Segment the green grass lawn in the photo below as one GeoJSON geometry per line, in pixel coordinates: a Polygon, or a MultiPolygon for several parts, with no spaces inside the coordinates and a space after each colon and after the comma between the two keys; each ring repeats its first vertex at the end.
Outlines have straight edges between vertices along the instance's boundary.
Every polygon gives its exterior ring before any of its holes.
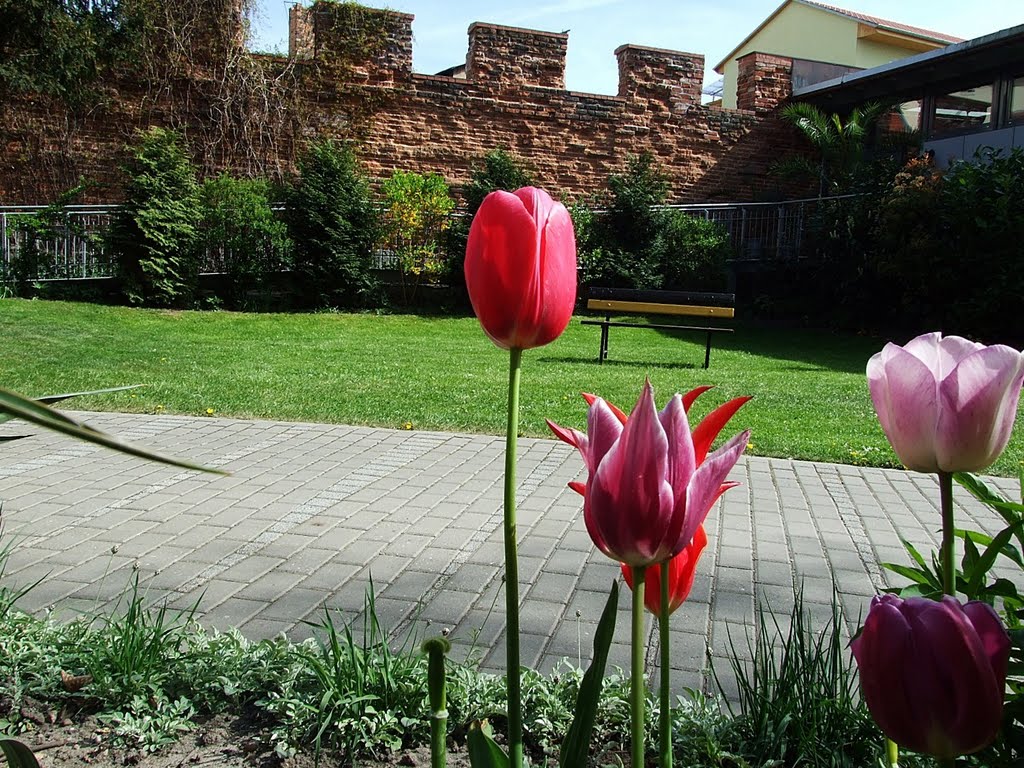
{"type": "MultiPolygon", "coordinates": [[[[135,384],[146,385],[138,391],[74,400],[73,408],[137,412],[228,416],[345,423],[400,428],[409,421],[414,429],[504,433],[508,354],[493,346],[473,318],[359,314],[261,314],[161,311],[44,301],[0,300],[0,386],[34,395],[135,384]]],[[[729,433],[752,427],[753,454],[882,466],[898,465],[874,416],[864,373],[866,361],[885,341],[825,332],[749,329],[715,337],[710,370],[703,370],[703,337],[612,328],[609,361],[597,364],[599,328],[573,322],[564,335],[550,346],[524,352],[521,429],[528,436],[549,436],[543,418],[583,428],[586,413],[580,391],[594,392],[628,410],[636,400],[645,375],[651,378],[660,408],[669,395],[704,383],[717,386],[694,406],[696,416],[729,398],[750,393],[755,398],[734,419],[729,433]]],[[[1017,433],[992,473],[1015,475],[1024,455],[1024,442],[1017,433]]]]}

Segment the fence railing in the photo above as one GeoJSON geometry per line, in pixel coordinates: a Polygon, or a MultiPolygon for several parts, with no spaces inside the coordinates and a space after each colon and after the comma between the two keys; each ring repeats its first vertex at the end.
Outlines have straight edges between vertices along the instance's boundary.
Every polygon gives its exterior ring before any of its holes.
{"type": "MultiPolygon", "coordinates": [[[[0,206],[0,280],[14,278],[12,267],[31,270],[30,279],[39,281],[110,277],[115,274],[115,265],[106,247],[104,236],[112,222],[118,206],[100,205],[70,205],[59,210],[41,206],[0,206]],[[37,223],[45,211],[45,224],[37,223]]],[[[766,203],[713,203],[665,206],[716,222],[728,232],[737,262],[775,262],[807,258],[811,250],[805,247],[808,228],[823,203],[841,199],[833,197],[766,203]]],[[[376,269],[399,268],[398,243],[384,243],[373,256],[376,269]]],[[[201,273],[222,273],[225,254],[212,248],[204,257],[201,273]]]]}

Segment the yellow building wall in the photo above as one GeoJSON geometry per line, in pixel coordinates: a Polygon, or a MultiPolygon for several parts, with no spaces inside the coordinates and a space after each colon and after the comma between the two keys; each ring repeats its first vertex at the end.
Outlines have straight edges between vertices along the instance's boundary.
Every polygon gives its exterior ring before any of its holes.
{"type": "Polygon", "coordinates": [[[736,109],[738,59],[751,52],[758,52],[860,68],[869,68],[911,55],[916,52],[897,46],[858,38],[859,23],[854,20],[793,1],[785,7],[762,29],[734,54],[724,67],[723,107],[736,109]]]}

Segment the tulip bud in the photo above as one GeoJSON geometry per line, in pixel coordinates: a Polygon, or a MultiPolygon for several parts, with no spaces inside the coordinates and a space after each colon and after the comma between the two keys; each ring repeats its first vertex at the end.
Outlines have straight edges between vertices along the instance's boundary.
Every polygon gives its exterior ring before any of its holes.
{"type": "Polygon", "coordinates": [[[1001,723],[1005,683],[1010,647],[1009,636],[992,607],[980,602],[970,602],[963,606],[954,598],[946,595],[938,602],[920,598],[902,599],[891,594],[874,597],[862,631],[850,644],[858,665],[864,698],[874,719],[887,736],[901,746],[945,760],[981,750],[994,740],[1001,723]]]}
{"type": "Polygon", "coordinates": [[[924,472],[977,472],[989,467],[1005,449],[1013,427],[1024,376],[1024,355],[1005,345],[984,346],[959,337],[931,333],[917,337],[903,347],[890,343],[868,361],[867,374],[871,395],[881,426],[901,462],[909,469],[924,472]]]}
{"type": "Polygon", "coordinates": [[[575,236],[571,219],[566,209],[541,189],[526,187],[514,192],[494,191],[485,198],[472,223],[468,239],[465,266],[466,284],[474,311],[487,335],[500,347],[525,349],[545,345],[557,338],[567,327],[575,304],[577,279],[575,236]]]}

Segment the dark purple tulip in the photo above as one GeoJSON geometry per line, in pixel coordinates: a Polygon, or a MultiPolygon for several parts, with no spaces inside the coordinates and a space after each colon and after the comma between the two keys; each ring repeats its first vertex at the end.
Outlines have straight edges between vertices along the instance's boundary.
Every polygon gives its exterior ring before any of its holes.
{"type": "Polygon", "coordinates": [[[1009,636],[993,608],[979,601],[962,605],[950,595],[937,602],[922,598],[903,599],[888,594],[874,597],[861,634],[850,644],[859,668],[862,692],[874,719],[886,735],[900,746],[946,760],[981,750],[993,741],[1000,727],[1010,646],[1009,636]]]}

